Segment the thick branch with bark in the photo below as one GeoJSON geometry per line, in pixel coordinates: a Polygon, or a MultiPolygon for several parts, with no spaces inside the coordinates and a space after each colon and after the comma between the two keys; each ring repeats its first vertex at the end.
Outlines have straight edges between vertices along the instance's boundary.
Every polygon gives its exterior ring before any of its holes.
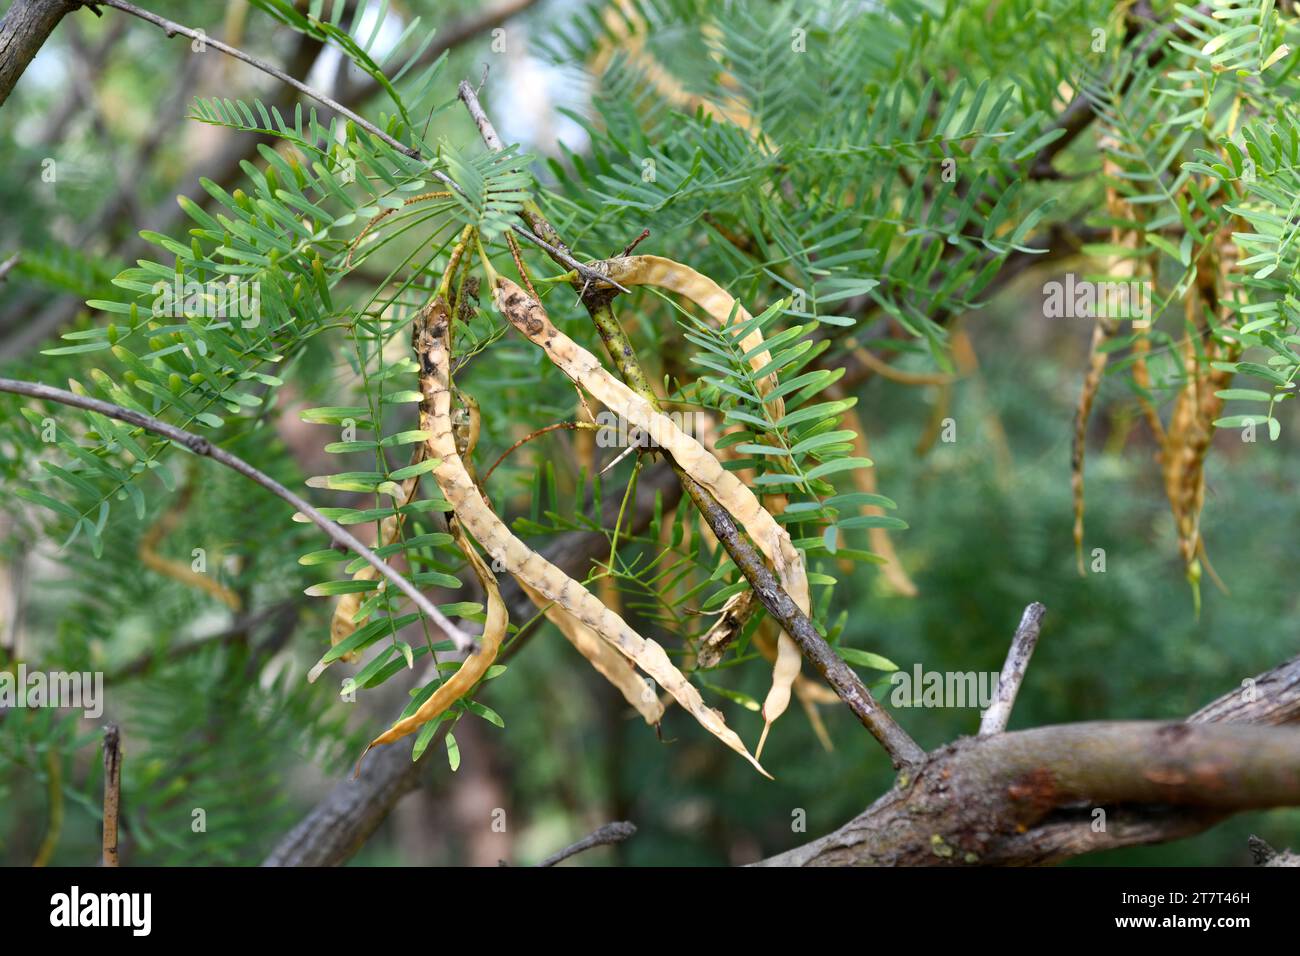
{"type": "Polygon", "coordinates": [[[1300,656],[1254,679],[1248,693],[1239,689],[1216,700],[1184,723],[1128,722],[1082,723],[962,739],[932,753],[918,771],[902,775],[894,787],[856,818],[827,836],[761,862],[765,866],[909,865],[1025,865],[1049,863],[1096,850],[1168,841],[1195,835],[1237,811],[1300,805],[1300,728],[1256,725],[1296,722],[1300,656]]]}

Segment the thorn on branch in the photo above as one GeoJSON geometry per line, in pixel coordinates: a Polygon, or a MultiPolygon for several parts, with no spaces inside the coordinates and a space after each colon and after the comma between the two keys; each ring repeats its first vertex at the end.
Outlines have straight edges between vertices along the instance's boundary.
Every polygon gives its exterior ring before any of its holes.
{"type": "Polygon", "coordinates": [[[650,229],[646,228],[630,243],[626,246],[618,256],[618,258],[624,258],[630,255],[633,250],[643,241],[651,235],[650,229]]]}

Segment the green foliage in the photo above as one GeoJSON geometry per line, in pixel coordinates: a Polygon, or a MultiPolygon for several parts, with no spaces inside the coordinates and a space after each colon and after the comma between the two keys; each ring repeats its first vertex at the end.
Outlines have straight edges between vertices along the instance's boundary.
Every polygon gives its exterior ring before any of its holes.
{"type": "MultiPolygon", "coordinates": [[[[981,308],[993,282],[1079,226],[1136,232],[1136,247],[1085,243],[1083,255],[1155,263],[1150,399],[1161,402],[1186,383],[1179,302],[1225,234],[1237,250],[1227,322],[1210,321],[1206,334],[1245,351],[1223,368],[1255,381],[1220,392],[1232,406],[1217,425],[1265,424],[1275,440],[1300,374],[1300,118],[1293,108],[1298,28],[1269,2],[1218,2],[1212,14],[1172,4],[1177,32],[1126,45],[1123,12],[1097,0],[893,0],[871,5],[781,2],[764,8],[686,0],[589,3],[541,31],[539,48],[571,75],[593,66],[591,110],[566,112],[589,141],[539,161],[518,147],[486,152],[454,99],[445,57],[418,67],[434,34],[421,19],[364,4],[253,0],[253,22],[327,46],[379,92],[367,114],[383,137],[308,105],[282,110],[253,94],[194,98],[189,119],[263,141],[234,184],[202,180],[203,197],[179,198],[184,228],[141,232],[148,255],[93,254],[34,226],[53,202],[0,181],[6,205],[24,209],[22,262],[3,291],[7,307],[56,290],[73,290],[90,309],[24,365],[22,377],[63,384],[200,434],[292,488],[308,487],[328,518],[365,532],[400,514],[400,534],[377,552],[467,623],[484,619],[480,595],[462,590],[463,560],[439,516],[449,508],[414,452],[424,440],[411,319],[431,298],[466,226],[474,237],[456,274],[455,380],[482,408],[479,468],[539,429],[575,417],[572,383],[476,299],[472,277],[515,270],[506,234],[535,203],[581,260],[607,258],[648,228],[648,248],[713,277],[754,314],[726,328],[649,289],[614,301],[670,406],[707,414],[728,431],[717,443],[760,493],[789,498],[780,519],[809,560],[816,624],[846,660],[878,682],[898,665],[995,666],[1017,605],[1038,598],[1079,627],[1089,649],[1114,656],[1119,632],[1160,633],[1175,614],[1152,566],[1081,592],[1041,581],[1063,558],[1039,516],[1065,513],[1063,461],[1008,488],[991,471],[989,438],[910,462],[917,407],[843,382],[855,348],[901,351],[926,369],[951,370],[949,319],[981,308]],[[885,596],[864,533],[911,527],[896,539],[923,586],[918,603],[885,596]],[[882,495],[848,486],[865,467],[842,416],[868,396],[882,495]],[[1077,139],[1059,121],[1066,91],[1086,95],[1103,136],[1077,139]],[[761,330],[772,361],[756,371],[743,339],[761,330]],[[1065,141],[1058,178],[1035,166],[1043,150],[1065,141]],[[781,384],[765,397],[758,382],[774,372],[781,384]]],[[[274,499],[130,424],[0,395],[0,468],[8,561],[36,548],[60,570],[35,588],[43,665],[122,674],[117,712],[127,727],[127,830],[143,863],[254,863],[291,819],[289,770],[310,761],[336,776],[384,721],[413,713],[457,665],[423,619],[274,499]],[[157,547],[183,565],[197,546],[242,610],[141,565],[141,547],[158,522],[173,524],[157,547]],[[305,682],[306,665],[362,654],[341,690],[360,690],[372,712],[351,720],[334,684],[305,682]],[[329,647],[330,597],[361,594],[350,637],[329,647]],[[299,632],[285,648],[280,640],[257,610],[288,607],[299,632]],[[196,809],[206,811],[207,839],[192,830],[196,809]]],[[[507,458],[487,487],[494,507],[537,549],[572,531],[598,534],[608,548],[586,582],[611,581],[625,612],[689,668],[714,612],[747,584],[689,504],[657,508],[642,532],[602,518],[605,503],[634,501],[649,456],[594,475],[562,432],[537,437],[507,458]]],[[[481,687],[408,742],[414,758],[466,714],[508,730],[526,784],[601,796],[588,768],[564,768],[549,726],[578,749],[603,733],[636,758],[612,773],[614,789],[662,796],[664,751],[649,734],[592,730],[588,688],[569,659],[538,642],[484,702],[481,687]]],[[[69,718],[42,712],[3,716],[0,781],[27,810],[61,787],[75,828],[95,821],[97,779],[74,764],[95,739],[69,718]]],[[[832,827],[884,780],[885,768],[809,759],[810,730],[774,734],[774,758],[811,771],[779,786],[787,802],[839,787],[810,829],[832,827]]],[[[1018,415],[1016,455],[1051,458],[1067,425],[1043,411],[1078,364],[1050,356],[1030,367],[1000,367],[1010,385],[990,410],[1018,415]]],[[[745,730],[771,672],[752,644],[756,616],[717,668],[690,677],[745,730]]],[[[1064,720],[1135,691],[1098,664],[1053,680],[1060,698],[1030,704],[1031,716],[1064,720]]],[[[525,246],[523,261],[558,326],[590,345],[589,320],[548,258],[525,246]]],[[[708,756],[679,797],[741,805],[742,783],[708,756]]],[[[1188,669],[1207,689],[1219,665],[1250,669],[1247,653],[1200,650],[1188,669]]],[[[1176,674],[1179,650],[1207,639],[1186,621],[1154,651],[1176,674]]],[[[1133,514],[1114,501],[1099,509],[1101,535],[1117,538],[1133,514]]],[[[972,729],[947,718],[916,722],[926,744],[972,729]]],[[[736,819],[777,849],[791,834],[743,811],[736,819]]],[[[40,153],[6,127],[0,147],[30,163],[40,153]]],[[[684,760],[711,752],[685,728],[684,760]]],[[[1171,716],[1189,709],[1173,690],[1161,700],[1171,716]]],[[[453,772],[462,754],[450,732],[443,747],[453,772]]],[[[1122,333],[1107,348],[1123,354],[1138,338],[1122,333]]],[[[1112,376],[1133,368],[1131,353],[1111,362],[1112,376]]],[[[1002,328],[999,349],[1024,344],[1002,328]]]]}

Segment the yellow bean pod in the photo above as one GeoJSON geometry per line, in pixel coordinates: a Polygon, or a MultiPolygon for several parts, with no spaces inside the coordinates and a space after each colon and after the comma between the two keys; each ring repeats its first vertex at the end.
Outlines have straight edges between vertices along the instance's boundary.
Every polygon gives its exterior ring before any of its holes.
{"type": "MultiPolygon", "coordinates": [[[[448,338],[450,316],[445,303],[435,300],[420,321],[424,327],[418,332],[417,347],[422,363],[421,386],[428,413],[429,450],[441,462],[432,474],[460,522],[498,563],[523,583],[559,605],[607,641],[653,679],[714,736],[743,757],[760,772],[770,777],[719,713],[705,705],[697,689],[684,676],[657,642],[641,636],[579,583],[520,541],[490,508],[459,457],[450,422],[451,403],[448,338]]],[[[513,287],[520,300],[526,299],[521,289],[513,287]]]]}
{"type": "MultiPolygon", "coordinates": [[[[787,534],[748,487],[724,467],[703,445],[608,372],[593,355],[556,329],[540,305],[509,279],[498,277],[494,295],[498,310],[529,339],[544,349],[547,355],[573,382],[633,426],[642,429],[723,506],[727,509],[773,566],[782,585],[804,614],[810,613],[810,593],[803,559],[787,534]]],[[[774,682],[763,709],[766,729],[784,712],[789,702],[790,686],[800,670],[798,645],[782,632],[774,682]]]]}

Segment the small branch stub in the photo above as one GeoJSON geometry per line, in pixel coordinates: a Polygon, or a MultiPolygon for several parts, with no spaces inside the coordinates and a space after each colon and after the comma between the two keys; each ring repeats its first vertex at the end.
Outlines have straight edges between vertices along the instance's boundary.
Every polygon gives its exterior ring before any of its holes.
{"type": "Polygon", "coordinates": [[[1248,847],[1257,866],[1276,867],[1300,867],[1300,855],[1289,851],[1277,851],[1265,841],[1253,835],[1248,838],[1248,847]]]}
{"type": "Polygon", "coordinates": [[[120,733],[117,725],[111,724],[106,727],[104,734],[104,784],[102,862],[103,867],[119,867],[118,831],[119,827],[121,766],[120,733]]]}
{"type": "Polygon", "coordinates": [[[981,717],[979,736],[986,736],[1004,732],[1009,722],[1012,709],[1029,662],[1039,637],[1045,608],[1041,603],[1035,602],[1027,606],[1011,643],[1000,677],[994,701],[981,717]]]}

